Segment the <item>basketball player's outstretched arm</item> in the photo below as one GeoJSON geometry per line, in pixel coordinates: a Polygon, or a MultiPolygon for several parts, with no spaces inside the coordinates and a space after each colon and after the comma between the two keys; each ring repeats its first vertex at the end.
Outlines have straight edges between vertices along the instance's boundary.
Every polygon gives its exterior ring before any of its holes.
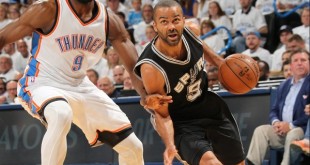
{"type": "Polygon", "coordinates": [[[44,33],[44,31],[49,31],[50,29],[53,25],[55,18],[56,13],[56,9],[55,2],[52,0],[48,1],[38,1],[29,7],[21,16],[18,20],[14,21],[6,26],[0,30],[0,49],[2,49],[5,44],[11,43],[26,36],[30,34],[37,29],[41,29],[44,33]]]}
{"type": "MultiPolygon", "coordinates": [[[[204,56],[205,60],[208,60],[206,61],[210,62],[218,67],[219,67],[224,60],[223,59],[223,58],[216,54],[210,47],[206,45],[206,43],[202,41],[203,45],[204,56]]],[[[199,32],[200,34],[199,26],[197,24],[190,22],[186,22],[186,26],[193,32],[198,36],[200,35],[199,32]]]]}
{"type": "Polygon", "coordinates": [[[119,18],[114,13],[110,12],[108,13],[109,17],[109,26],[108,39],[111,41],[112,45],[116,50],[119,54],[123,62],[126,69],[129,73],[136,91],[138,92],[141,97],[141,100],[144,100],[146,93],[143,87],[142,83],[133,72],[133,69],[136,63],[138,58],[138,54],[132,42],[128,39],[126,35],[127,33],[125,28],[123,24],[119,18]]]}
{"type": "MultiPolygon", "coordinates": [[[[171,96],[166,96],[166,93],[164,89],[165,81],[162,75],[156,68],[149,64],[141,64],[141,77],[145,87],[147,94],[149,94],[150,98],[155,99],[154,104],[150,103],[146,103],[154,110],[155,116],[156,130],[160,136],[164,143],[166,147],[164,154],[164,165],[168,165],[172,164],[172,162],[177,152],[174,143],[174,130],[171,118],[170,118],[168,110],[168,104],[172,102],[171,96]],[[165,97],[158,99],[157,97],[153,97],[153,95],[159,95],[165,97]]],[[[153,100],[147,100],[151,102],[153,100]]]]}

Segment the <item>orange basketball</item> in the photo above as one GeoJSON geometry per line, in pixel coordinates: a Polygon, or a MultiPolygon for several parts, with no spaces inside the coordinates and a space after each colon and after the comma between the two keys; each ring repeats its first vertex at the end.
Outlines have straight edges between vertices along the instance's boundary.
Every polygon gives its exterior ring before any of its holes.
{"type": "Polygon", "coordinates": [[[249,56],[242,54],[234,54],[229,56],[228,56],[220,66],[219,69],[219,80],[221,84],[225,89],[231,93],[236,94],[243,94],[248,92],[255,87],[259,79],[259,68],[257,62],[249,56]]]}

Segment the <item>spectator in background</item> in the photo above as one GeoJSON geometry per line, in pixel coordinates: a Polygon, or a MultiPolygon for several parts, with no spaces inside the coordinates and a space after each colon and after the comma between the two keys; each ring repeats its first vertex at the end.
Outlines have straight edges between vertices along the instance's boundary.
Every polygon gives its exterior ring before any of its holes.
{"type": "Polygon", "coordinates": [[[233,39],[232,46],[232,51],[238,53],[239,53],[243,52],[246,48],[245,39],[245,35],[250,31],[251,31],[255,30],[264,35],[268,33],[268,30],[266,22],[264,17],[260,11],[252,6],[251,7],[252,0],[239,0],[242,9],[237,10],[233,17],[233,29],[235,32],[235,38],[233,39]]]}
{"type": "Polygon", "coordinates": [[[197,9],[198,4],[196,0],[179,0],[180,5],[181,4],[184,16],[187,20],[187,18],[192,18],[196,16],[198,14],[194,12],[197,12],[192,9],[197,9]]]}
{"type": "Polygon", "coordinates": [[[120,91],[116,90],[116,89],[111,78],[107,76],[100,78],[97,83],[97,87],[101,90],[105,92],[110,98],[116,98],[120,96],[120,91]]]}
{"type": "Polygon", "coordinates": [[[11,56],[13,62],[13,64],[16,58],[19,54],[19,53],[20,52],[16,51],[15,42],[7,44],[3,47],[2,52],[3,54],[7,54],[11,56]]]}
{"type": "MultiPolygon", "coordinates": [[[[221,49],[225,47],[225,45],[224,40],[216,33],[212,33],[214,34],[211,34],[207,37],[202,40],[213,50],[213,51],[218,53],[221,49]]],[[[209,32],[215,28],[215,26],[211,20],[205,20],[201,22],[200,27],[200,31],[201,35],[203,35],[209,32]]],[[[224,56],[225,54],[225,52],[223,52],[219,55],[224,56]]]]}
{"type": "Polygon", "coordinates": [[[100,78],[104,76],[107,76],[109,73],[109,67],[106,56],[107,52],[107,50],[110,48],[108,47],[106,48],[105,48],[102,54],[102,58],[100,58],[100,59],[96,64],[96,65],[91,68],[93,69],[98,73],[99,77],[100,78]]]}
{"type": "Polygon", "coordinates": [[[228,17],[229,16],[231,19],[233,16],[236,12],[236,11],[240,9],[241,7],[239,0],[217,0],[219,3],[221,7],[228,17]]]}
{"type": "Polygon", "coordinates": [[[128,71],[125,70],[123,75],[124,81],[123,90],[134,90],[134,86],[133,85],[129,74],[128,71]]]}
{"type": "Polygon", "coordinates": [[[142,15],[143,21],[139,22],[141,23],[136,24],[133,26],[134,32],[134,38],[136,42],[136,43],[140,43],[144,42],[144,43],[148,42],[148,41],[145,35],[145,30],[147,26],[152,25],[153,19],[153,8],[151,4],[144,4],[142,7],[142,15]]]}
{"type": "Polygon", "coordinates": [[[148,42],[142,41],[144,42],[138,43],[136,44],[136,48],[138,52],[138,55],[140,55],[144,49],[148,44],[157,34],[152,25],[148,25],[145,30],[145,34],[147,41],[148,42]]]}
{"type": "Polygon", "coordinates": [[[287,46],[287,50],[291,50],[304,49],[308,51],[309,51],[309,45],[307,45],[300,35],[296,34],[293,34],[288,40],[287,46]]]}
{"type": "Polygon", "coordinates": [[[291,77],[290,63],[288,59],[287,61],[284,61],[282,67],[282,73],[284,78],[287,79],[291,77]]]}
{"type": "Polygon", "coordinates": [[[0,97],[4,95],[5,95],[6,91],[6,83],[5,78],[1,77],[0,78],[0,97]]]}
{"type": "Polygon", "coordinates": [[[116,65],[113,69],[113,77],[114,85],[117,86],[122,86],[123,88],[124,79],[123,77],[125,69],[122,65],[116,65]]]}
{"type": "Polygon", "coordinates": [[[125,70],[123,77],[124,77],[124,83],[123,88],[124,89],[120,90],[120,95],[124,97],[129,96],[139,96],[135,89],[134,90],[134,86],[133,85],[129,74],[128,71],[125,70]]]}
{"type": "MultiPolygon", "coordinates": [[[[209,7],[208,11],[209,15],[209,19],[214,23],[215,27],[223,26],[226,27],[231,33],[232,27],[232,23],[230,19],[225,13],[222,9],[217,1],[210,1],[208,7],[209,7]]],[[[223,29],[221,29],[217,31],[217,32],[222,39],[227,43],[228,37],[227,31],[223,29]]]]}
{"type": "Polygon", "coordinates": [[[8,10],[8,15],[7,13],[8,19],[11,19],[9,20],[13,21],[19,18],[21,14],[20,13],[19,8],[15,8],[10,6],[8,10]]]}
{"type": "Polygon", "coordinates": [[[310,156],[310,116],[310,98],[308,94],[307,103],[307,104],[304,111],[305,111],[306,115],[308,115],[308,117],[307,128],[303,139],[301,140],[297,140],[292,142],[291,146],[290,155],[290,164],[293,165],[300,165],[300,163],[302,160],[302,153],[308,156],[310,156]]]}
{"type": "Polygon", "coordinates": [[[14,58],[13,64],[13,68],[19,72],[22,73],[24,73],[24,71],[28,63],[28,60],[30,56],[30,53],[28,49],[27,43],[23,40],[21,39],[16,42],[18,52],[19,52],[15,59],[14,58]]]}
{"type": "Polygon", "coordinates": [[[5,104],[13,104],[18,103],[17,96],[17,80],[11,80],[6,83],[6,88],[7,92],[5,104]]]}
{"type": "Polygon", "coordinates": [[[208,12],[209,6],[208,8],[209,4],[209,1],[211,0],[197,0],[197,6],[196,8],[198,9],[194,9],[194,12],[197,18],[201,20],[201,21],[207,18],[209,13],[208,12]]]}
{"type": "Polygon", "coordinates": [[[99,76],[98,72],[94,69],[88,69],[86,73],[87,76],[92,83],[96,86],[97,86],[97,82],[99,78],[99,76]]]}
{"type": "Polygon", "coordinates": [[[269,115],[271,125],[261,125],[255,129],[252,137],[247,156],[248,165],[254,164],[257,165],[261,164],[267,151],[268,147],[275,148],[284,148],[284,152],[283,159],[281,165],[289,165],[289,156],[290,146],[291,142],[295,140],[300,139],[304,136],[304,132],[306,128],[308,118],[304,112],[305,107],[304,94],[306,93],[310,93],[309,89],[310,81],[309,68],[310,62],[309,64],[310,57],[309,52],[302,50],[297,50],[292,53],[290,57],[291,69],[292,77],[281,83],[277,90],[277,95],[274,102],[269,115]]]}
{"type": "Polygon", "coordinates": [[[128,18],[128,9],[118,0],[108,0],[107,3],[107,8],[115,13],[120,12],[121,12],[125,14],[126,22],[128,18]]]}
{"type": "Polygon", "coordinates": [[[8,19],[7,18],[7,8],[2,4],[0,4],[0,29],[1,29],[9,23],[12,22],[8,19]]]}
{"type": "Polygon", "coordinates": [[[270,71],[270,67],[269,67],[268,63],[262,60],[259,60],[258,63],[260,73],[259,80],[260,81],[264,81],[269,80],[270,71]]]}
{"type": "Polygon", "coordinates": [[[106,57],[108,66],[108,71],[106,75],[104,76],[109,76],[112,80],[113,78],[113,68],[117,65],[121,65],[121,61],[120,61],[118,52],[116,52],[116,51],[112,46],[108,48],[106,53],[106,57]]]}
{"type": "Polygon", "coordinates": [[[128,22],[129,26],[132,26],[139,23],[143,20],[142,17],[141,4],[142,6],[141,0],[132,0],[132,5],[133,9],[130,10],[128,16],[128,22]]]}
{"type": "Polygon", "coordinates": [[[282,55],[287,49],[288,39],[292,36],[293,32],[291,27],[287,25],[282,25],[279,30],[280,42],[279,48],[273,53],[272,58],[272,63],[271,72],[277,72],[281,71],[282,62],[281,57],[282,59],[282,55]]]}
{"type": "Polygon", "coordinates": [[[125,27],[125,28],[129,28],[129,25],[127,21],[126,22],[126,17],[124,13],[120,11],[119,11],[115,13],[121,20],[123,23],[125,27]]]}
{"type": "Polygon", "coordinates": [[[250,31],[246,36],[246,47],[247,45],[248,49],[241,53],[244,54],[251,56],[249,57],[254,57],[256,56],[260,58],[260,60],[262,60],[268,63],[268,66],[271,66],[272,62],[271,55],[269,51],[261,47],[260,48],[261,42],[261,36],[259,32],[255,31],[250,31]]]}
{"type": "Polygon", "coordinates": [[[212,91],[214,90],[217,85],[219,88],[220,84],[218,78],[218,67],[214,66],[211,66],[207,71],[207,72],[208,88],[212,91]]]}
{"type": "Polygon", "coordinates": [[[0,77],[3,77],[7,80],[5,81],[13,80],[17,80],[23,75],[21,74],[13,68],[13,65],[11,57],[7,54],[3,54],[1,55],[0,56],[0,77]]]}
{"type": "Polygon", "coordinates": [[[257,0],[255,4],[255,7],[260,10],[262,14],[266,16],[266,15],[270,15],[270,14],[274,13],[274,9],[273,4],[274,0],[257,0]]]}
{"type": "Polygon", "coordinates": [[[301,15],[301,19],[302,25],[294,28],[293,31],[294,34],[297,34],[301,36],[305,42],[306,43],[309,45],[310,43],[310,33],[309,35],[310,31],[310,8],[308,7],[304,7],[306,8],[303,8],[301,15]]]}

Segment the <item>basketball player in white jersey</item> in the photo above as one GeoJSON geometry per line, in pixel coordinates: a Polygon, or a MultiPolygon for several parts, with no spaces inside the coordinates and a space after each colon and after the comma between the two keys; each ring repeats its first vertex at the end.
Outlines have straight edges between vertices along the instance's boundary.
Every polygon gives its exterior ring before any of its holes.
{"type": "Polygon", "coordinates": [[[72,121],[82,130],[91,146],[96,146],[105,143],[111,146],[119,155],[119,164],[124,165],[140,165],[144,164],[143,155],[143,148],[142,144],[133,132],[130,121],[115,103],[102,91],[96,88],[86,76],[86,70],[96,64],[100,59],[108,38],[113,46],[119,53],[124,63],[125,67],[129,72],[136,89],[144,99],[145,93],[142,87],[142,83],[135,77],[132,71],[137,59],[137,53],[133,45],[126,37],[126,31],[121,21],[112,13],[106,11],[104,6],[95,0],[43,0],[35,3],[17,20],[0,30],[0,50],[6,44],[11,43],[33,32],[33,43],[31,51],[32,55],[26,68],[23,76],[19,81],[18,96],[21,100],[23,107],[34,117],[40,120],[46,125],[47,131],[44,136],[41,151],[41,155],[42,165],[60,165],[64,163],[67,150],[66,136],[70,129],[72,121]]]}

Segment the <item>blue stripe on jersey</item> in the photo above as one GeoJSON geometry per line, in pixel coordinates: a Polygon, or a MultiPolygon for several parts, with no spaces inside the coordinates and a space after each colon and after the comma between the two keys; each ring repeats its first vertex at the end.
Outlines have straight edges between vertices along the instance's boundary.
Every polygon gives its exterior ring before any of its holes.
{"type": "Polygon", "coordinates": [[[19,93],[19,97],[21,97],[23,101],[27,102],[27,104],[30,100],[30,97],[28,93],[24,91],[26,90],[25,89],[26,77],[24,77],[20,79],[19,82],[21,85],[22,83],[22,86],[19,93]]]}
{"type": "Polygon", "coordinates": [[[33,32],[32,39],[32,47],[31,54],[34,56],[37,52],[38,47],[39,45],[38,46],[40,38],[40,34],[37,32],[33,32]]]}
{"type": "Polygon", "coordinates": [[[35,58],[31,57],[29,64],[28,63],[29,68],[26,74],[26,76],[35,76],[36,72],[37,72],[38,68],[37,69],[38,62],[35,58]]]}

